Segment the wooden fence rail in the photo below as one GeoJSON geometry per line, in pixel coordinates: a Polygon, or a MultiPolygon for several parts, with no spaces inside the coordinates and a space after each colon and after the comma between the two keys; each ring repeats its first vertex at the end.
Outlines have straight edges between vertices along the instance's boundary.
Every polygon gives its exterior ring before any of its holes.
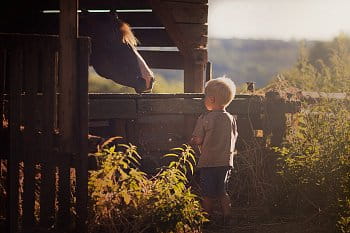
{"type": "MultiPolygon", "coordinates": [[[[89,125],[90,133],[106,137],[117,136],[122,136],[126,139],[125,142],[131,142],[138,146],[140,151],[144,156],[149,157],[155,160],[159,160],[161,154],[167,153],[169,149],[188,142],[198,116],[205,111],[203,100],[204,94],[144,94],[140,95],[136,94],[97,94],[91,93],[89,96],[89,125]]],[[[273,144],[276,145],[281,142],[286,120],[285,115],[288,113],[294,113],[298,111],[299,106],[299,102],[287,101],[278,96],[276,93],[269,93],[266,97],[250,95],[237,95],[233,102],[228,106],[227,110],[231,113],[237,116],[238,132],[239,132],[238,149],[243,150],[252,140],[257,141],[262,145],[266,144],[266,140],[271,139],[273,144]]]]}
{"type": "Polygon", "coordinates": [[[73,141],[78,142],[77,148],[78,154],[74,156],[79,160],[79,165],[70,167],[72,155],[62,152],[59,146],[61,137],[60,128],[60,123],[63,119],[59,117],[60,106],[59,102],[61,77],[58,72],[59,62],[59,38],[55,36],[23,35],[14,34],[0,34],[0,110],[1,122],[0,133],[2,141],[0,153],[1,163],[7,163],[7,171],[2,171],[2,175],[6,177],[6,232],[30,231],[38,227],[46,229],[56,226],[57,222],[65,222],[64,226],[69,226],[70,211],[73,206],[76,210],[79,227],[84,228],[87,215],[87,169],[86,165],[87,149],[87,94],[88,60],[90,48],[88,38],[78,38],[78,47],[79,61],[77,67],[78,74],[76,92],[71,94],[80,108],[74,121],[76,135],[70,135],[73,141]],[[76,179],[77,187],[73,198],[71,194],[71,179],[76,179]],[[77,177],[70,177],[70,172],[73,168],[77,177]],[[68,173],[61,172],[68,169],[68,173]],[[69,188],[63,189],[64,186],[69,188]]]}

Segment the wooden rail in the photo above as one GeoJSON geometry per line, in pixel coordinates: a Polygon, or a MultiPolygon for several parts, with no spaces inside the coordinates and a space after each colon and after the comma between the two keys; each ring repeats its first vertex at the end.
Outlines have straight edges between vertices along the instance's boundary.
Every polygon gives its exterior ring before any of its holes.
{"type": "MultiPolygon", "coordinates": [[[[91,93],[89,96],[89,123],[90,133],[107,137],[112,136],[123,136],[126,142],[131,142],[137,145],[144,156],[159,159],[161,154],[167,153],[170,148],[176,147],[188,141],[194,127],[197,117],[205,111],[203,103],[203,94],[193,94],[191,93],[181,94],[95,94],[91,93]]],[[[276,135],[273,138],[275,144],[279,143],[280,138],[276,136],[284,133],[283,128],[285,124],[285,114],[297,112],[299,108],[299,102],[286,101],[279,97],[272,95],[266,97],[250,95],[237,95],[234,101],[228,106],[227,110],[231,113],[237,116],[239,136],[238,148],[243,149],[245,145],[253,140],[259,140],[263,146],[269,136],[276,135]]]]}
{"type": "Polygon", "coordinates": [[[87,107],[88,99],[87,94],[88,60],[90,48],[89,39],[85,38],[78,38],[77,53],[79,57],[77,67],[78,77],[76,88],[73,92],[62,92],[59,84],[62,77],[58,71],[59,63],[59,38],[55,36],[23,35],[14,34],[0,34],[0,98],[1,119],[0,136],[4,143],[1,144],[1,163],[7,163],[6,179],[7,183],[6,189],[7,197],[6,215],[7,227],[6,232],[18,232],[20,228],[26,232],[34,229],[39,226],[47,230],[63,219],[71,219],[71,178],[76,179],[76,211],[78,218],[78,224],[82,222],[86,225],[87,209],[87,169],[86,165],[87,151],[87,107]],[[68,138],[76,143],[77,154],[75,156],[79,161],[74,168],[76,177],[70,177],[70,172],[64,177],[60,171],[64,167],[70,169],[72,155],[63,153],[60,146],[63,134],[61,128],[62,116],[58,114],[62,106],[59,105],[58,98],[64,95],[70,95],[79,110],[72,121],[75,128],[68,138]],[[68,211],[58,216],[56,204],[57,200],[60,209],[68,209],[68,211]],[[35,216],[35,203],[40,203],[40,216],[35,216]],[[38,182],[37,177],[40,173],[40,198],[36,195],[38,182]],[[63,192],[61,186],[56,186],[56,180],[69,188],[63,192]],[[68,200],[68,204],[62,204],[62,200],[68,200]]]}

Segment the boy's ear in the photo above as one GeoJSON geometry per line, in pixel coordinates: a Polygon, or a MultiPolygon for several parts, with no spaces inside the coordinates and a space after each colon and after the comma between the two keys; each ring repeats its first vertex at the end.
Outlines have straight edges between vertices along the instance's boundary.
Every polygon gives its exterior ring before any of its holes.
{"type": "Polygon", "coordinates": [[[211,103],[215,103],[215,97],[211,96],[210,95],[209,99],[211,103]]]}

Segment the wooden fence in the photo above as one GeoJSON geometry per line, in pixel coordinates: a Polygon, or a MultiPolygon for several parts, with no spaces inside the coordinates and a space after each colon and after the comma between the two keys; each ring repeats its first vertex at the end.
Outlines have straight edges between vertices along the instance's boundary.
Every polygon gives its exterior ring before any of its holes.
{"type": "MultiPolygon", "coordinates": [[[[125,142],[131,142],[139,147],[139,151],[145,158],[150,159],[155,167],[159,166],[159,159],[161,155],[169,152],[169,149],[176,147],[188,142],[198,116],[205,111],[203,101],[203,94],[89,94],[89,127],[90,133],[107,137],[118,136],[122,136],[126,139],[125,142]]],[[[294,113],[298,111],[300,103],[286,100],[281,98],[278,93],[270,92],[265,97],[250,95],[237,95],[233,102],[229,106],[227,110],[231,113],[237,116],[237,120],[239,136],[237,147],[239,151],[242,151],[250,145],[253,140],[263,146],[269,141],[274,145],[278,145],[282,142],[286,124],[286,113],[294,113]]]]}
{"type": "Polygon", "coordinates": [[[79,107],[73,121],[75,126],[74,135],[68,135],[74,143],[76,148],[72,151],[63,151],[60,142],[62,135],[60,131],[60,126],[66,119],[59,113],[61,107],[60,103],[63,95],[60,91],[60,82],[62,78],[58,71],[60,66],[59,55],[59,38],[55,36],[23,35],[14,34],[0,34],[0,115],[2,124],[0,128],[1,146],[0,154],[1,162],[1,174],[6,195],[0,193],[2,207],[0,214],[6,219],[5,232],[28,232],[39,227],[46,230],[54,227],[63,228],[70,227],[72,208],[75,209],[77,220],[77,229],[81,232],[86,231],[87,206],[87,120],[87,96],[88,60],[90,49],[89,38],[78,38],[78,55],[76,89],[75,93],[65,93],[70,95],[75,105],[79,107]],[[72,197],[72,178],[77,185],[72,197]],[[72,172],[75,177],[70,177],[72,172]]]}

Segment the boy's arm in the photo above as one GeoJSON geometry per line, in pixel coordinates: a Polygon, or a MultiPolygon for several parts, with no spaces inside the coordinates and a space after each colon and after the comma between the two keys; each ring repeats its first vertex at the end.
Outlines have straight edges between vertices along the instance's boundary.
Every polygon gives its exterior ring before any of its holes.
{"type": "Polygon", "coordinates": [[[205,134],[203,116],[202,114],[198,119],[196,123],[195,129],[194,130],[192,134],[192,136],[190,142],[191,145],[200,145],[204,142],[203,141],[205,134]]]}

